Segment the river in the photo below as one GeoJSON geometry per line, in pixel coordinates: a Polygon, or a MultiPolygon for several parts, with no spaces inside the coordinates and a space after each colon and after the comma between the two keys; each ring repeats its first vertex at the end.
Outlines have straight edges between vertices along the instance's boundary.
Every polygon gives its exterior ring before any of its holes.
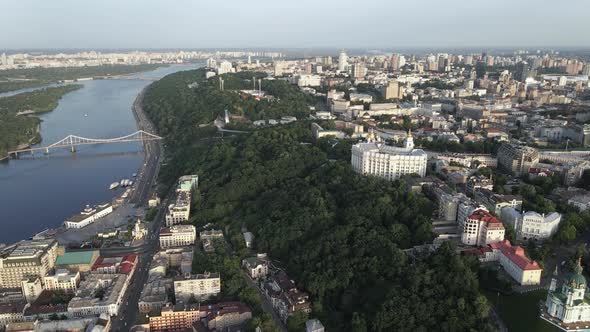
{"type": "MultiPolygon", "coordinates": [[[[49,228],[59,227],[67,217],[79,212],[87,205],[110,201],[120,190],[109,191],[109,185],[124,178],[131,179],[143,162],[142,146],[140,142],[79,146],[75,154],[65,150],[53,150],[49,156],[38,153],[33,156],[22,156],[18,159],[0,163],[0,243],[9,243],[30,237],[36,233],[49,228]]],[[[83,88],[66,94],[60,101],[58,107],[53,111],[42,115],[41,133],[43,141],[40,145],[47,145],[57,141],[71,134],[89,138],[109,138],[123,136],[137,131],[137,126],[131,110],[133,102],[138,94],[151,81],[134,79],[81,81],[83,88]]],[[[139,75],[143,77],[160,78],[170,73],[197,68],[197,64],[185,64],[159,68],[139,75]]]]}

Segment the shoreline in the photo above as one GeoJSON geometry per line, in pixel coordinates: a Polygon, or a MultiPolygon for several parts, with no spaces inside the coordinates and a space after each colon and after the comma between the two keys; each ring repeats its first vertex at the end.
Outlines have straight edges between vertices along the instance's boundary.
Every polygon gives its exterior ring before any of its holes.
{"type": "MultiPolygon", "coordinates": [[[[163,149],[161,141],[143,141],[144,162],[138,170],[138,175],[136,179],[137,186],[129,198],[129,202],[134,202],[137,206],[148,201],[147,193],[152,192],[151,188],[155,185],[160,166],[160,160],[163,149]]],[[[134,101],[131,109],[136,122],[137,128],[153,134],[157,134],[154,125],[145,113],[142,106],[144,99],[145,93],[151,85],[151,82],[139,92],[134,101]]]]}

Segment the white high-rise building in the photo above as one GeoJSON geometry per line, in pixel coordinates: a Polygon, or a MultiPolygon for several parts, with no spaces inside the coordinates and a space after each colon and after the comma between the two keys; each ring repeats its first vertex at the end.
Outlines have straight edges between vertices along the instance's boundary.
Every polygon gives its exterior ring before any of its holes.
{"type": "Polygon", "coordinates": [[[228,61],[224,61],[220,63],[217,69],[217,74],[219,75],[227,73],[230,73],[234,71],[232,64],[228,61]]]}
{"type": "Polygon", "coordinates": [[[411,132],[408,132],[408,136],[405,141],[404,147],[389,146],[375,140],[373,132],[370,134],[368,142],[355,144],[352,148],[352,154],[351,161],[353,169],[358,173],[368,175],[372,175],[392,180],[397,179],[404,175],[417,174],[422,177],[426,175],[427,161],[427,155],[422,149],[414,149],[414,144],[411,132]]]}
{"type": "Polygon", "coordinates": [[[344,50],[340,52],[338,63],[338,71],[343,72],[347,71],[348,67],[348,57],[344,50]]]}
{"type": "Polygon", "coordinates": [[[217,68],[217,61],[213,58],[209,58],[206,63],[207,68],[217,68]]]}

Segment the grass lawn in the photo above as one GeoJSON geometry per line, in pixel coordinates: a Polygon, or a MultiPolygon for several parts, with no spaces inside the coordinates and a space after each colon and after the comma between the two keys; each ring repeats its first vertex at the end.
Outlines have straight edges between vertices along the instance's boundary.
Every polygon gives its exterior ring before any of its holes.
{"type": "Polygon", "coordinates": [[[499,296],[494,292],[483,291],[490,303],[494,305],[498,313],[510,332],[530,331],[543,332],[554,332],[563,331],[539,318],[538,304],[540,300],[545,301],[548,291],[542,290],[522,294],[504,295],[500,294],[499,296]]]}

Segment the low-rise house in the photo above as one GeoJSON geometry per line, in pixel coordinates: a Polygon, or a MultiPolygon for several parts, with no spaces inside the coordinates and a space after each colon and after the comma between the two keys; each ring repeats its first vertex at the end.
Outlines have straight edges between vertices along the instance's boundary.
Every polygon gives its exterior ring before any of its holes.
{"type": "Polygon", "coordinates": [[[127,254],[129,255],[110,257],[100,257],[95,263],[92,268],[92,273],[103,274],[127,274],[132,275],[135,269],[137,262],[137,255],[133,254],[127,254]]]}
{"type": "Polygon", "coordinates": [[[482,188],[475,191],[474,199],[478,202],[486,206],[488,210],[500,216],[502,208],[507,207],[512,207],[520,211],[522,208],[522,197],[518,195],[507,195],[497,194],[490,190],[482,188]]]}
{"type": "Polygon", "coordinates": [[[570,198],[569,198],[567,202],[571,205],[577,208],[578,210],[583,211],[590,209],[590,195],[578,195],[570,198]]]}
{"type": "Polygon", "coordinates": [[[302,311],[307,313],[311,312],[311,306],[309,300],[309,296],[305,293],[300,291],[296,286],[293,280],[289,279],[285,272],[281,271],[270,278],[262,284],[262,289],[270,300],[273,307],[284,322],[286,322],[289,316],[290,316],[296,312],[302,311]]]}
{"type": "Polygon", "coordinates": [[[260,254],[255,257],[250,257],[246,258],[242,261],[242,265],[246,270],[252,279],[264,278],[268,273],[268,261],[266,258],[266,254],[260,254]]]}
{"type": "Polygon", "coordinates": [[[210,331],[221,331],[242,325],[248,320],[252,318],[252,313],[250,308],[241,302],[224,302],[200,308],[206,313],[204,321],[210,331]]]}
{"type": "Polygon", "coordinates": [[[531,260],[526,256],[523,248],[519,246],[514,246],[507,240],[503,240],[503,241],[491,244],[485,248],[481,248],[477,253],[479,256],[481,261],[490,262],[498,262],[504,270],[508,274],[520,285],[539,285],[542,271],[542,269],[536,261],[531,260]]]}

